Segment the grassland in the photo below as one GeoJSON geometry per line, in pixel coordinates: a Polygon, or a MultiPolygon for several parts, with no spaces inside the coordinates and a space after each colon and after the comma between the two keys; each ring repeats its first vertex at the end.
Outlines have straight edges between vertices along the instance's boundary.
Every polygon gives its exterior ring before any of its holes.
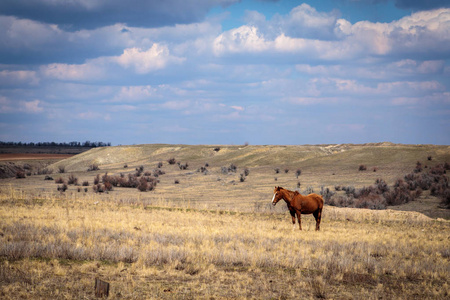
{"type": "Polygon", "coordinates": [[[91,183],[86,192],[73,185],[64,193],[57,192],[55,181],[44,181],[43,174],[22,179],[5,179],[0,182],[0,297],[5,299],[66,298],[73,299],[94,298],[94,279],[98,277],[111,283],[110,299],[213,299],[234,298],[275,299],[323,298],[339,299],[448,299],[450,291],[448,281],[450,273],[449,231],[448,210],[440,209],[437,200],[426,193],[405,209],[426,212],[406,211],[401,207],[378,211],[325,206],[320,232],[314,232],[315,222],[313,216],[303,216],[303,232],[293,229],[283,204],[272,209],[270,201],[274,184],[294,189],[299,180],[302,188],[341,185],[363,186],[371,184],[381,176],[390,184],[413,168],[418,160],[431,165],[450,160],[448,146],[373,145],[273,146],[222,147],[218,152],[211,146],[158,145],[97,148],[54,164],[53,169],[64,164],[67,173],[60,174],[52,173],[52,177],[76,175],[80,182],[88,179],[91,183]],[[165,174],[153,192],[140,192],[136,189],[115,188],[109,193],[94,193],[91,186],[94,175],[130,173],[142,164],[145,170],[153,170],[161,160],[165,174]],[[165,162],[172,157],[190,166],[187,171],[165,162]],[[237,173],[221,173],[221,166],[237,165],[237,173]],[[358,172],[358,164],[377,167],[377,171],[358,172]],[[239,175],[245,167],[251,171],[243,183],[239,181],[239,175]],[[99,164],[100,171],[87,173],[86,168],[93,163],[99,164]],[[207,173],[196,172],[208,162],[207,173]],[[295,172],[299,167],[303,173],[297,179],[295,172]],[[426,162],[428,156],[432,156],[432,162],[426,162]],[[281,168],[277,175],[273,168],[281,168]]]}

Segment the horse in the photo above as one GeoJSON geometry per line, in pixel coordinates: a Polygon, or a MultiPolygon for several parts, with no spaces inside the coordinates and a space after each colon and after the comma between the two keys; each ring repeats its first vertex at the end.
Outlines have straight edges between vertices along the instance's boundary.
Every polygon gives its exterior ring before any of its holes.
{"type": "Polygon", "coordinates": [[[296,191],[292,191],[285,189],[281,187],[275,187],[273,196],[272,201],[272,205],[275,206],[278,201],[282,199],[286,202],[288,208],[292,218],[293,225],[294,225],[293,229],[295,229],[295,215],[297,215],[299,225],[299,229],[302,230],[301,221],[301,214],[313,214],[316,220],[316,231],[320,230],[320,225],[323,206],[324,202],[322,196],[314,193],[304,196],[296,191]]]}

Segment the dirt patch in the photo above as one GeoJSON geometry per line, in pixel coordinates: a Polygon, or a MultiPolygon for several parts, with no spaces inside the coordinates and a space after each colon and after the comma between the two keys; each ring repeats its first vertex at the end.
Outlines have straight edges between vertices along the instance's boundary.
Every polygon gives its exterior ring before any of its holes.
{"type": "Polygon", "coordinates": [[[7,161],[28,160],[45,160],[52,159],[59,160],[67,158],[74,156],[73,154],[45,154],[23,153],[2,153],[4,154],[0,154],[0,161],[7,161]]]}

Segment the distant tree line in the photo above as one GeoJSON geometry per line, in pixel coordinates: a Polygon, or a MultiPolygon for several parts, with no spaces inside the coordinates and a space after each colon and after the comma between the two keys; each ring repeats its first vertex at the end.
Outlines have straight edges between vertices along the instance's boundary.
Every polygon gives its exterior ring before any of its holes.
{"type": "Polygon", "coordinates": [[[29,143],[23,142],[6,142],[0,141],[0,146],[9,146],[32,147],[90,147],[88,148],[102,147],[111,146],[110,142],[106,143],[102,142],[89,142],[91,141],[79,142],[75,141],[69,142],[63,142],[59,143],[55,142],[36,142],[38,143],[30,142],[29,143]]]}

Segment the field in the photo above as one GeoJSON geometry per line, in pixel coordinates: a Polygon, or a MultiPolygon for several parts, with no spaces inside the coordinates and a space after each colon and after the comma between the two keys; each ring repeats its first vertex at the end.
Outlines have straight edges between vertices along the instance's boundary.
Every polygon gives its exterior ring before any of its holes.
{"type": "Polygon", "coordinates": [[[325,205],[320,232],[314,231],[315,221],[311,215],[302,216],[303,231],[293,230],[285,205],[281,201],[274,209],[270,204],[274,186],[279,185],[291,189],[313,189],[317,192],[323,187],[332,188],[336,185],[369,186],[381,177],[390,185],[414,169],[418,160],[428,167],[450,160],[450,151],[448,146],[421,146],[382,144],[366,145],[276,146],[216,146],[146,145],[96,148],[50,165],[53,179],[77,177],[79,185],[69,185],[65,192],[58,192],[56,181],[44,180],[45,175],[33,175],[23,179],[12,178],[0,180],[0,297],[8,299],[61,298],[79,299],[94,298],[94,279],[99,278],[111,284],[109,299],[204,299],[243,298],[266,299],[352,299],[448,299],[450,291],[449,209],[440,208],[440,200],[425,191],[416,201],[382,210],[342,208],[325,205]],[[135,173],[142,166],[143,172],[156,170],[161,161],[163,173],[153,191],[141,192],[135,188],[114,187],[111,192],[95,193],[92,186],[95,177],[106,173],[110,176],[135,173]],[[174,157],[182,166],[188,163],[187,170],[166,161],[174,157]],[[236,172],[222,170],[232,164],[236,166],[236,172]],[[358,171],[360,164],[367,165],[367,171],[358,171]],[[92,165],[98,166],[99,170],[86,171],[92,165]],[[241,181],[245,168],[250,173],[241,181]],[[86,188],[80,184],[85,181],[90,183],[86,188]],[[63,165],[65,173],[56,172],[63,165]]]}

